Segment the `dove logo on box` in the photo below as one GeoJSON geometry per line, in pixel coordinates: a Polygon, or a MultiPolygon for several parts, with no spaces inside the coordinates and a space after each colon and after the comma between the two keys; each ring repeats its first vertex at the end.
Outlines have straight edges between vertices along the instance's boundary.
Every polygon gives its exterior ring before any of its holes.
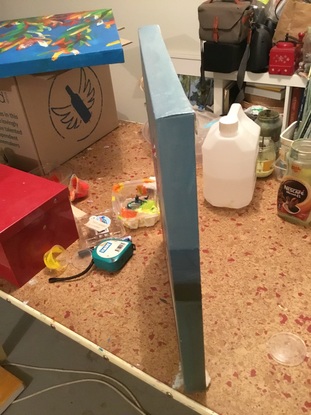
{"type": "Polygon", "coordinates": [[[99,80],[95,73],[91,68],[86,67],[70,70],[71,76],[66,72],[56,76],[51,86],[49,97],[49,111],[52,124],[59,135],[64,138],[70,137],[73,141],[80,141],[85,139],[93,132],[97,125],[101,116],[103,104],[103,94],[99,80]]]}
{"type": "Polygon", "coordinates": [[[4,153],[9,161],[9,165],[27,171],[34,169],[40,165],[46,174],[44,166],[61,164],[103,137],[119,125],[114,97],[109,65],[100,65],[96,66],[76,68],[63,71],[56,71],[34,75],[29,75],[0,79],[0,89],[8,102],[0,105],[0,126],[14,118],[16,132],[11,132],[4,137],[0,137],[0,153],[4,153]],[[5,105],[5,111],[1,110],[5,105]]]}

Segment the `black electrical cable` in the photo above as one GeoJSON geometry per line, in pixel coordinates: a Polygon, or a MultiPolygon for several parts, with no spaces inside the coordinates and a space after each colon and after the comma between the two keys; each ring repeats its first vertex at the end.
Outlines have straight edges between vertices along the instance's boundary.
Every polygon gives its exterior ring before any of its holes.
{"type": "Polygon", "coordinates": [[[84,275],[91,269],[94,264],[93,258],[90,263],[87,267],[86,269],[79,273],[72,276],[66,277],[59,277],[61,278],[55,277],[49,278],[49,283],[63,282],[75,279],[80,277],[84,275]]]}

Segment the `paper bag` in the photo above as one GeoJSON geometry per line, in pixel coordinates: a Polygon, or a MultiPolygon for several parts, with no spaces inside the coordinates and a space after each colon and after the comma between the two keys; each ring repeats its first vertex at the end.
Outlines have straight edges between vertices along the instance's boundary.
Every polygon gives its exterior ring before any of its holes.
{"type": "Polygon", "coordinates": [[[311,26],[311,22],[310,18],[311,14],[311,3],[307,3],[301,0],[287,0],[278,22],[273,39],[274,42],[280,41],[284,41],[287,33],[297,39],[298,39],[298,33],[307,31],[308,26],[311,26]]]}

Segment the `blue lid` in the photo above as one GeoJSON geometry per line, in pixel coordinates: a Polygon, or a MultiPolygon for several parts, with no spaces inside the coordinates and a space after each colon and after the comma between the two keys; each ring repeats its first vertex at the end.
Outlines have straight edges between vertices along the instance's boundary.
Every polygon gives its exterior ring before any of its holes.
{"type": "Polygon", "coordinates": [[[87,66],[91,66],[124,62],[123,50],[111,8],[98,10],[52,15],[42,17],[34,17],[0,22],[0,77],[6,77],[55,71],[87,66]]]}

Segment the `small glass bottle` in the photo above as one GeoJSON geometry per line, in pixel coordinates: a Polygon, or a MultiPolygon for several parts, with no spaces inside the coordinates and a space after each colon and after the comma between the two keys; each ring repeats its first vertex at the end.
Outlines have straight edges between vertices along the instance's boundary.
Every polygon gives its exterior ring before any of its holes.
{"type": "Polygon", "coordinates": [[[279,187],[277,199],[277,210],[279,216],[291,222],[306,225],[310,224],[311,218],[311,140],[301,139],[293,142],[290,150],[287,155],[287,171],[279,187]]]}
{"type": "Polygon", "coordinates": [[[253,17],[254,23],[259,24],[264,24],[267,18],[267,12],[269,0],[252,0],[251,3],[254,15],[253,17]]]}

